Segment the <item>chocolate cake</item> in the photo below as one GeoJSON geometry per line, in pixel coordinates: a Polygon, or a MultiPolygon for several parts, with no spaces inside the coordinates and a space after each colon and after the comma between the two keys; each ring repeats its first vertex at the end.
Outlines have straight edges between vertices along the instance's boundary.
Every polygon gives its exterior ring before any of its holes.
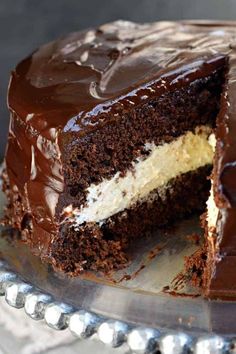
{"type": "Polygon", "coordinates": [[[149,24],[140,24],[118,21],[93,29],[71,34],[61,39],[43,46],[19,64],[12,73],[9,89],[8,101],[11,117],[8,142],[5,159],[4,188],[8,201],[6,216],[7,222],[19,231],[22,239],[30,245],[33,252],[59,269],[75,275],[84,270],[107,271],[124,267],[128,261],[127,250],[137,237],[141,237],[154,227],[163,226],[195,211],[204,210],[210,189],[210,182],[207,178],[211,173],[212,191],[207,204],[206,235],[203,282],[205,296],[236,295],[236,195],[236,53],[235,48],[236,22],[160,22],[149,24]]]}

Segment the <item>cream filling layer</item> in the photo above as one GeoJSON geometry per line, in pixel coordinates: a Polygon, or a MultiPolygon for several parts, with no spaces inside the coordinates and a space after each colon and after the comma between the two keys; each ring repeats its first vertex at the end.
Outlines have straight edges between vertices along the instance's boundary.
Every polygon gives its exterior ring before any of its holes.
{"type": "Polygon", "coordinates": [[[145,199],[152,190],[164,188],[170,180],[182,174],[198,169],[198,168],[212,163],[213,157],[213,150],[209,140],[209,136],[211,132],[211,128],[206,126],[198,126],[194,132],[188,132],[170,143],[166,143],[157,146],[153,143],[148,143],[144,146],[149,152],[148,156],[144,158],[139,158],[133,162],[132,168],[123,177],[119,171],[111,179],[104,179],[100,184],[92,184],[87,190],[87,197],[85,205],[80,208],[73,209],[71,205],[63,210],[68,216],[74,225],[78,226],[85,222],[96,222],[101,223],[106,219],[134,205],[137,201],[145,199]]]}
{"type": "Polygon", "coordinates": [[[213,190],[213,185],[211,188],[210,195],[207,202],[207,216],[208,232],[209,236],[212,236],[215,230],[216,225],[218,217],[219,210],[215,203],[214,199],[213,190]]]}
{"type": "MultiPolygon", "coordinates": [[[[208,235],[211,236],[212,236],[215,230],[216,225],[218,217],[219,211],[218,207],[216,205],[214,198],[213,185],[213,181],[211,181],[211,189],[209,198],[207,202],[207,217],[208,231],[208,235]]],[[[213,152],[215,151],[216,143],[216,139],[214,134],[211,134],[209,137],[209,142],[212,148],[213,152]]]]}

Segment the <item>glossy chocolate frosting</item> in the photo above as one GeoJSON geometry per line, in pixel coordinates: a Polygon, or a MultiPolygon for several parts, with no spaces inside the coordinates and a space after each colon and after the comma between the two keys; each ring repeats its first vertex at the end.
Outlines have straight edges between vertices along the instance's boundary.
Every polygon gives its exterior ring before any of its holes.
{"type": "MultiPolygon", "coordinates": [[[[219,205],[222,209],[221,228],[223,259],[236,256],[236,99],[236,67],[234,46],[236,31],[236,22],[160,22],[142,25],[129,22],[119,21],[90,30],[71,34],[61,39],[43,46],[19,64],[12,73],[8,99],[11,119],[8,146],[6,154],[6,163],[11,189],[23,196],[22,203],[23,207],[31,216],[33,231],[32,242],[42,255],[47,254],[58,228],[56,213],[59,195],[63,193],[64,181],[62,170],[61,156],[68,135],[84,136],[116,119],[117,115],[135,105],[162,94],[168,90],[186,86],[196,79],[210,75],[213,71],[225,65],[229,61],[229,78],[216,134],[218,143],[217,176],[215,183],[215,193],[220,193],[219,205]]],[[[236,284],[236,274],[233,280],[236,284]]]]}
{"type": "Polygon", "coordinates": [[[225,88],[222,96],[221,105],[221,109],[217,119],[216,137],[217,141],[216,150],[216,154],[214,163],[213,182],[215,202],[219,210],[218,218],[216,228],[217,239],[215,240],[213,248],[217,262],[213,271],[212,278],[209,284],[209,294],[214,297],[231,297],[236,298],[236,276],[235,272],[236,262],[236,53],[233,49],[229,54],[225,88]]]}
{"type": "Polygon", "coordinates": [[[141,25],[128,22],[118,21],[85,32],[73,33],[62,39],[43,46],[18,65],[12,75],[9,91],[9,107],[18,114],[22,120],[50,139],[50,135],[45,132],[52,128],[64,131],[78,131],[85,134],[89,129],[102,123],[109,118],[103,116],[100,120],[99,113],[114,113],[121,107],[129,107],[136,103],[145,101],[148,97],[162,93],[170,86],[182,85],[184,81],[189,82],[197,77],[206,75],[218,66],[223,54],[228,53],[230,44],[234,36],[234,23],[220,24],[211,22],[203,23],[181,23],[163,22],[141,25]],[[153,81],[155,81],[154,92],[152,87],[153,81]]]}

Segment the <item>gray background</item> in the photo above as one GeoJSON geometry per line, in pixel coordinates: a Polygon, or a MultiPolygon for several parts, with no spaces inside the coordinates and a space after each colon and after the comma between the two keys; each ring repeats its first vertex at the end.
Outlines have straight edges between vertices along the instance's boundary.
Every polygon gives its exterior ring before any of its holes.
{"type": "Polygon", "coordinates": [[[8,126],[8,114],[6,104],[6,92],[10,71],[20,59],[29,54],[34,48],[47,41],[51,40],[68,32],[77,30],[91,26],[118,19],[124,19],[142,22],[147,21],[154,21],[160,19],[203,18],[232,19],[236,19],[236,0],[82,0],[0,0],[0,81],[0,115],[1,119],[0,140],[0,158],[3,156],[8,126]]]}

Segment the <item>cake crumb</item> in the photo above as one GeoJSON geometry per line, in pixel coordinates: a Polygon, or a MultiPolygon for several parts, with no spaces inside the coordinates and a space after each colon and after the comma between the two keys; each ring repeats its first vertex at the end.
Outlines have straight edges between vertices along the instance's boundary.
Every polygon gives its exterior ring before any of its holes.
{"type": "Polygon", "coordinates": [[[199,246],[200,244],[200,239],[201,239],[200,235],[196,233],[192,233],[192,234],[186,236],[187,240],[193,243],[194,245],[199,246]]]}

